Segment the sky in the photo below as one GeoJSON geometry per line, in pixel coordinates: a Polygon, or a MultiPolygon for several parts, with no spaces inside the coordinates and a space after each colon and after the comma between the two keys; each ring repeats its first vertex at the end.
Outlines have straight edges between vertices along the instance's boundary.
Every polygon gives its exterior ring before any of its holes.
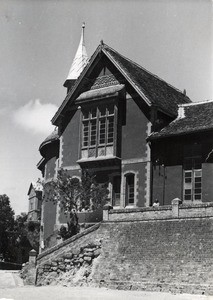
{"type": "Polygon", "coordinates": [[[41,158],[38,149],[40,144],[54,129],[50,121],[65,97],[67,90],[62,86],[66,79],[80,39],[82,21],[86,23],[85,38],[87,52],[90,57],[102,40],[121,54],[131,59],[177,88],[183,91],[185,89],[192,101],[201,101],[213,98],[213,62],[212,58],[213,38],[213,1],[208,0],[78,0],[0,0],[0,171],[0,194],[6,194],[10,197],[11,205],[16,214],[28,211],[28,190],[31,182],[42,176],[35,166],[41,158]]]}

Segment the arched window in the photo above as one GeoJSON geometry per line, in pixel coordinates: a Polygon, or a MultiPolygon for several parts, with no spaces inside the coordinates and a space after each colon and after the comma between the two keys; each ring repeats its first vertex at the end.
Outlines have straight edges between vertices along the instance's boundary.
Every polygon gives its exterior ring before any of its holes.
{"type": "Polygon", "coordinates": [[[126,205],[134,205],[135,199],[135,174],[131,173],[127,174],[126,175],[126,205]]]}

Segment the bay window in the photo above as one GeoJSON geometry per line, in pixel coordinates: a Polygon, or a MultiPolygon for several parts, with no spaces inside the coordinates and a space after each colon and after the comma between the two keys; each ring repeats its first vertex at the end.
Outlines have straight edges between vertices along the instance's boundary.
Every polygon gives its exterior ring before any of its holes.
{"type": "Polygon", "coordinates": [[[82,133],[81,156],[82,159],[89,158],[93,158],[104,156],[113,156],[115,148],[115,131],[116,117],[115,119],[116,111],[116,106],[111,103],[111,104],[94,107],[86,108],[82,109],[82,133]]]}

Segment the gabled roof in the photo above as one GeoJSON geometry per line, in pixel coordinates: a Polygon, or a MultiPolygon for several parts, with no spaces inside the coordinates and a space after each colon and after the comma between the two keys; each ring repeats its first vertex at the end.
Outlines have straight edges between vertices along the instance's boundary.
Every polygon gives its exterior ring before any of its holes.
{"type": "Polygon", "coordinates": [[[178,117],[166,127],[159,132],[152,133],[149,138],[149,140],[157,139],[162,138],[180,135],[190,134],[192,133],[201,132],[209,130],[213,130],[213,100],[209,101],[199,102],[182,105],[179,106],[179,111],[180,113],[178,117]]]}
{"type": "Polygon", "coordinates": [[[52,121],[53,124],[58,125],[58,119],[70,101],[72,101],[76,95],[79,96],[79,92],[78,89],[82,83],[83,79],[89,72],[93,67],[93,63],[97,58],[101,59],[101,54],[107,57],[128,82],[135,90],[142,99],[149,106],[155,105],[158,109],[171,116],[175,117],[177,114],[177,105],[192,102],[189,98],[180,91],[168,84],[164,81],[156,76],[152,74],[140,66],[127,58],[123,56],[110,47],[105,44],[101,43],[97,48],[90,60],[88,64],[84,69],[79,77],[76,81],[74,86],[68,93],[65,99],[53,118],[52,121]]]}
{"type": "Polygon", "coordinates": [[[43,191],[43,187],[41,183],[42,182],[36,181],[38,182],[31,182],[28,192],[28,196],[30,193],[32,188],[37,192],[42,192],[43,191]]]}

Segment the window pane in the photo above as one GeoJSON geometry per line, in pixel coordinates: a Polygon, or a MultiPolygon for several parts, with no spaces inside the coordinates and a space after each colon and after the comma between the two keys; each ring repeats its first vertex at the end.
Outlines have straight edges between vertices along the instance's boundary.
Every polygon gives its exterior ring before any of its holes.
{"type": "Polygon", "coordinates": [[[114,118],[112,117],[113,118],[109,118],[108,121],[108,132],[107,143],[111,143],[113,142],[113,138],[114,134],[113,135],[114,131],[114,118]]]}
{"type": "Polygon", "coordinates": [[[96,121],[91,121],[91,132],[90,137],[91,141],[90,139],[90,145],[95,145],[96,143],[96,121]]]}
{"type": "Polygon", "coordinates": [[[191,189],[186,189],[185,192],[186,195],[191,194],[191,189]]]}
{"type": "Polygon", "coordinates": [[[201,200],[201,194],[196,194],[195,196],[195,200],[201,200]]]}
{"type": "Polygon", "coordinates": [[[105,117],[103,120],[102,118],[99,122],[99,144],[103,144],[105,143],[106,133],[106,122],[105,117]]]}
{"type": "Polygon", "coordinates": [[[191,195],[185,195],[184,199],[187,200],[191,200],[191,195]]]}
{"type": "Polygon", "coordinates": [[[197,171],[199,170],[195,170],[195,177],[201,177],[202,173],[202,171],[201,170],[197,171]]]}
{"type": "Polygon", "coordinates": [[[127,196],[128,202],[129,204],[133,204],[134,202],[134,174],[131,174],[126,177],[127,191],[127,196]]]}
{"type": "Polygon", "coordinates": [[[191,183],[191,178],[185,178],[185,183],[191,183]]]}
{"type": "Polygon", "coordinates": [[[88,142],[89,132],[89,123],[87,122],[83,124],[83,144],[84,148],[86,146],[88,146],[88,142]]]}
{"type": "Polygon", "coordinates": [[[192,172],[191,171],[189,172],[190,171],[185,171],[185,178],[191,178],[192,176],[192,172]]]}

